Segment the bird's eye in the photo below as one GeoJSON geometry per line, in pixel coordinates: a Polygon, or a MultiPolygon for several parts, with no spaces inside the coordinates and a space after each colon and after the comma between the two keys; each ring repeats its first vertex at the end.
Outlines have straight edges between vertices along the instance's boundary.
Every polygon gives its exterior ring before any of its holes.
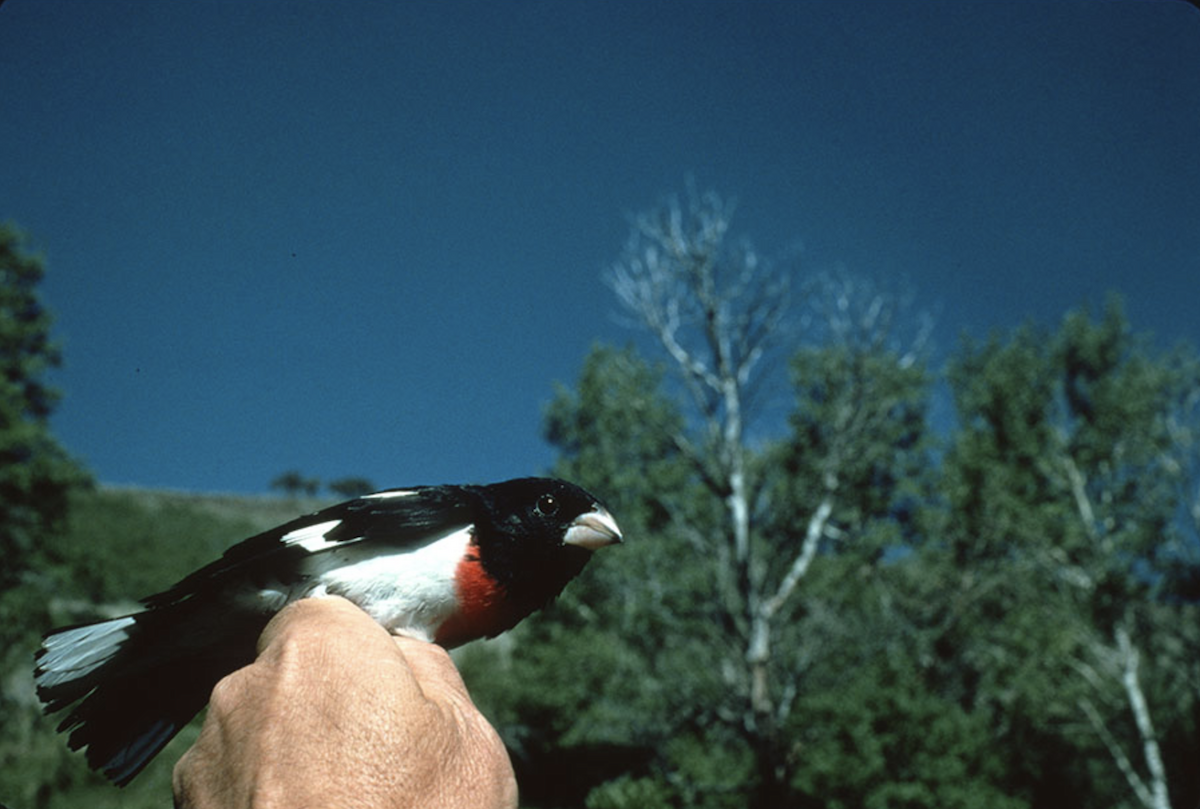
{"type": "Polygon", "coordinates": [[[542,495],[537,502],[535,508],[538,514],[545,516],[552,516],[557,513],[559,506],[558,502],[552,495],[542,495]]]}

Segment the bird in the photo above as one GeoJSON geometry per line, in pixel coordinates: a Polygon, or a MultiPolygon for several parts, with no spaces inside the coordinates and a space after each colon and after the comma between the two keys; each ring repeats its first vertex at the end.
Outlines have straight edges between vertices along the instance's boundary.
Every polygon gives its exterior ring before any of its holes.
{"type": "Polygon", "coordinates": [[[112,619],[60,628],[46,634],[35,656],[35,685],[47,715],[72,707],[59,726],[72,750],[86,749],[86,762],[119,786],[126,786],[207,703],[213,687],[222,677],[254,661],[258,636],[273,615],[296,599],[337,595],[352,601],[391,632],[453,648],[475,639],[499,635],[556,598],[599,548],[622,542],[621,530],[604,503],[578,486],[555,478],[521,478],[485,485],[440,485],[385,489],[316,511],[234,544],[220,557],[161,592],[141,600],[142,610],[112,619]]]}

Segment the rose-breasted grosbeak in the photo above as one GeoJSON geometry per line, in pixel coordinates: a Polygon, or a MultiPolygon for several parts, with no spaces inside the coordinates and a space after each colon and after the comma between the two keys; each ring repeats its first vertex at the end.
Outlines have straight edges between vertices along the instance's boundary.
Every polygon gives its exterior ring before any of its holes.
{"type": "Polygon", "coordinates": [[[582,569],[596,548],[622,541],[617,524],[599,500],[573,484],[554,479],[524,478],[483,486],[426,486],[378,492],[302,517],[234,545],[220,559],[192,573],[166,591],[143,599],[144,610],[124,617],[56,630],[45,637],[34,670],[38,694],[49,714],[79,701],[59,726],[73,750],[86,746],[88,763],[119,785],[127,784],[206,703],[217,680],[254,660],[257,637],[271,617],[291,601],[309,596],[340,595],[357,604],[390,631],[453,647],[477,638],[496,636],[554,598],[582,569]]]}

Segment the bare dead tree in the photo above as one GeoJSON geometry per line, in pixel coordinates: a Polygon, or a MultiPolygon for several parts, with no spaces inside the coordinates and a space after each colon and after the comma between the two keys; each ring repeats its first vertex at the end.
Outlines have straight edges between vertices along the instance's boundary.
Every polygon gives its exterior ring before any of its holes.
{"type": "Polygon", "coordinates": [[[852,275],[844,270],[819,272],[806,285],[804,296],[807,306],[802,318],[806,330],[822,336],[828,343],[848,347],[864,353],[877,352],[892,352],[901,368],[908,368],[924,360],[930,351],[935,318],[928,310],[917,310],[912,291],[899,292],[883,288],[869,279],[852,275]]]}
{"type": "Polygon", "coordinates": [[[754,484],[749,478],[746,436],[746,404],[789,311],[788,275],[776,272],[746,243],[730,249],[726,242],[733,207],[713,193],[700,194],[691,188],[685,204],[676,199],[635,219],[629,245],[606,279],[622,304],[659,342],[673,362],[699,416],[699,436],[675,435],[675,443],[696,469],[708,490],[724,503],[727,520],[719,537],[686,525],[685,532],[699,544],[717,543],[719,557],[733,562],[715,566],[732,626],[737,627],[745,649],[742,680],[749,682],[748,707],[741,721],[756,750],[770,746],[771,688],[768,676],[771,622],[812,561],[829,507],[814,516],[805,539],[781,581],[769,588],[752,556],[754,484]]]}
{"type": "MultiPolygon", "coordinates": [[[[756,755],[759,775],[758,805],[777,806],[791,774],[781,732],[799,688],[797,675],[774,648],[789,610],[824,541],[840,534],[831,521],[840,497],[838,459],[830,459],[821,492],[793,536],[765,541],[763,493],[768,482],[755,477],[747,425],[755,416],[753,403],[769,387],[781,353],[796,348],[797,326],[811,328],[818,339],[865,353],[882,347],[899,333],[905,301],[847,274],[822,277],[804,293],[821,325],[796,319],[789,274],[758,254],[748,243],[728,238],[733,206],[714,193],[698,193],[691,187],[683,200],[673,199],[633,220],[631,237],[621,258],[605,278],[635,323],[647,329],[669,357],[693,407],[693,416],[674,442],[709,492],[723,504],[725,518],[720,528],[688,524],[676,514],[679,532],[710,559],[724,629],[738,654],[720,664],[741,706],[721,712],[723,719],[739,729],[756,755]]],[[[874,421],[891,417],[888,403],[849,392],[844,417],[830,429],[848,434],[870,430],[874,421]]],[[[925,325],[918,336],[892,352],[898,363],[916,363],[929,339],[925,325]]],[[[833,454],[851,445],[847,440],[833,454]]]]}

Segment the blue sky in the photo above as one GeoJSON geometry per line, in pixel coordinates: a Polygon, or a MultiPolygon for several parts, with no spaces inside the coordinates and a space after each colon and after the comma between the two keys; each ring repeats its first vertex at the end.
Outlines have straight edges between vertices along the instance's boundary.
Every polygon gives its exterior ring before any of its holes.
{"type": "Polygon", "coordinates": [[[49,259],[44,294],[66,348],[66,367],[54,378],[66,395],[52,423],[62,442],[105,482],[215,491],[264,492],[273,476],[292,467],[326,480],[360,474],[382,485],[491,480],[543,471],[554,457],[540,437],[540,415],[556,381],[571,384],[591,343],[633,340],[600,276],[625,243],[628,216],[683,188],[686,176],[739,201],[734,229],[767,254],[799,252],[798,274],[841,266],[885,284],[906,278],[919,303],[938,310],[937,341],[949,350],[963,329],[980,333],[1030,317],[1053,324],[1067,309],[1119,290],[1135,325],[1168,342],[1200,339],[1200,10],[1178,0],[1095,0],[1043,3],[887,2],[408,2],[9,0],[0,7],[0,217],[24,226],[49,259]]]}

